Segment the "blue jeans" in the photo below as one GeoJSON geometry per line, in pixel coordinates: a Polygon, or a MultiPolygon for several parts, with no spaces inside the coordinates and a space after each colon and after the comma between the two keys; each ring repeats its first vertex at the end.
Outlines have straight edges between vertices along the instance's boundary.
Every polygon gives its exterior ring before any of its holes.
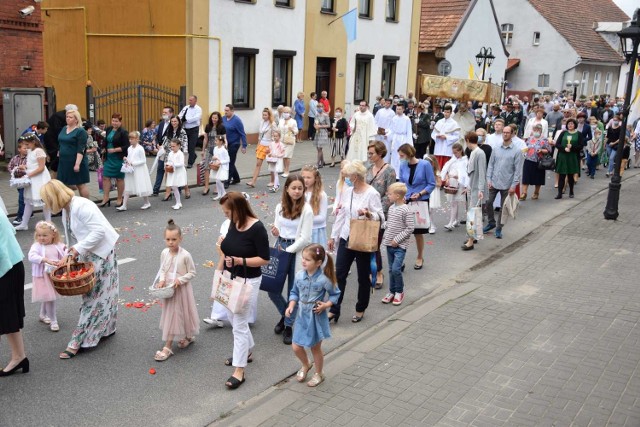
{"type": "Polygon", "coordinates": [[[609,156],[608,171],[609,174],[613,174],[615,164],[616,160],[617,150],[615,150],[611,149],[610,152],[609,156]]]}
{"type": "Polygon", "coordinates": [[[591,176],[595,176],[597,163],[598,161],[598,155],[594,156],[592,156],[588,153],[586,156],[586,163],[588,170],[588,174],[591,176]]]}
{"type": "Polygon", "coordinates": [[[161,185],[164,177],[164,161],[160,160],[158,162],[156,174],[156,180],[153,189],[153,193],[155,194],[159,194],[161,185]]]}
{"type": "Polygon", "coordinates": [[[21,189],[17,189],[19,195],[18,200],[18,211],[16,217],[16,219],[21,219],[23,216],[25,206],[24,197],[24,188],[19,188],[21,189]]]}
{"type": "Polygon", "coordinates": [[[389,267],[390,277],[389,281],[390,285],[389,290],[392,293],[400,293],[404,292],[404,285],[402,273],[402,265],[403,265],[406,253],[406,248],[387,246],[387,252],[389,267]]]}
{"type": "MultiPolygon", "coordinates": [[[[293,327],[297,311],[297,303],[289,319],[285,315],[285,311],[288,306],[289,297],[294,284],[295,276],[295,263],[296,265],[295,257],[292,257],[287,274],[287,300],[282,295],[282,293],[268,292],[269,297],[276,307],[281,316],[285,317],[285,326],[293,327]]],[[[283,250],[295,242],[292,240],[285,240],[278,238],[276,245],[279,245],[283,250]]]]}

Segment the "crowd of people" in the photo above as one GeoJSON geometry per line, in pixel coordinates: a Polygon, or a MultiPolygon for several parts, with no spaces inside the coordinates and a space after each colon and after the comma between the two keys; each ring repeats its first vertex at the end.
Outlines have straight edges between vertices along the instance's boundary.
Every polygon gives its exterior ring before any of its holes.
{"type": "MultiPolygon", "coordinates": [[[[574,196],[576,183],[583,170],[593,179],[600,164],[611,174],[620,137],[639,144],[640,124],[625,134],[619,116],[608,102],[602,109],[568,98],[555,100],[510,98],[502,105],[483,105],[471,102],[449,102],[428,98],[419,103],[412,95],[377,100],[372,112],[363,100],[349,119],[339,107],[333,112],[325,91],[318,100],[313,92],[307,113],[302,92],[292,107],[262,110],[255,167],[247,187],[256,188],[263,162],[268,162],[270,191],[282,191],[271,225],[265,225],[255,215],[246,194],[226,189],[241,180],[235,164],[238,151],[246,154],[247,138],[242,121],[229,103],[222,112],[211,112],[204,127],[202,163],[206,177],[202,195],[208,195],[210,174],[214,175],[217,190],[214,198],[227,219],[220,229],[216,275],[226,270],[252,287],[245,309],[234,312],[216,301],[204,323],[217,327],[232,324],[233,355],[224,362],[235,369],[225,384],[231,390],[244,384],[246,365],[252,361],[255,344],[249,325],[256,322],[256,307],[265,267],[278,256],[277,283],[266,291],[281,318],[274,328],[302,364],[295,378],[303,383],[314,366],[316,371],[307,384],[313,388],[324,381],[321,342],[331,336],[330,322],[339,322],[349,273],[356,263],[357,299],[350,322],[362,322],[369,307],[372,288],[389,287],[380,303],[400,306],[405,298],[404,269],[412,235],[416,243],[415,271],[424,268],[426,261],[424,235],[436,233],[432,212],[448,202],[450,218],[444,229],[450,231],[466,221],[469,209],[482,208],[484,232],[503,238],[503,215],[495,215],[509,199],[527,200],[529,186],[535,187],[531,199],[538,200],[548,170],[555,172],[556,199],[574,196]],[[296,143],[301,143],[305,113],[308,119],[308,136],[318,150],[316,160],[297,173],[290,169],[296,143]],[[330,148],[331,165],[340,167],[333,206],[334,224],[328,231],[329,198],[319,169],[325,167],[324,148],[330,148]],[[306,348],[310,349],[314,362],[309,361],[306,348]],[[271,249],[269,234],[276,239],[271,249]]],[[[85,123],[73,104],[36,128],[44,130],[23,135],[9,167],[14,176],[28,176],[31,184],[19,190],[22,206],[13,228],[4,212],[0,215],[0,335],[7,335],[13,355],[0,376],[29,371],[21,330],[24,326],[24,255],[15,238],[15,231],[28,230],[33,210],[42,206],[43,220],[36,223],[34,241],[28,253],[34,284],[32,302],[42,302],[39,319],[55,332],[60,330],[56,314],[56,298],[48,273],[71,258],[94,264],[96,284],[82,299],[80,318],[60,359],[70,359],[115,333],[119,285],[118,262],[114,247],[119,236],[100,209],[109,206],[112,180],[117,188],[116,210],[127,211],[132,194],[143,198],[142,210],[150,207],[150,196],[159,196],[162,183],[166,179],[164,200],[176,199],[172,209],[181,209],[181,193],[190,198],[186,169],[198,165],[195,149],[203,113],[193,95],[178,115],[170,105],[164,108],[158,126],[151,120],[141,132],[124,130],[122,115],[113,113],[110,125],[85,123]],[[98,204],[88,199],[89,169],[101,170],[103,198],[98,204]],[[155,156],[156,183],[151,181],[146,156],[155,156]],[[63,231],[51,221],[51,215],[62,213],[63,231]],[[46,142],[57,131],[56,147],[46,142]]],[[[173,355],[175,340],[181,350],[193,344],[200,330],[197,309],[190,283],[196,275],[195,263],[183,244],[181,228],[171,219],[165,230],[157,288],[172,286],[176,290],[163,304],[160,322],[163,344],[153,359],[164,362],[173,355]]],[[[471,230],[461,250],[473,250],[480,236],[471,230]]],[[[629,149],[620,154],[628,160],[629,149]]]]}

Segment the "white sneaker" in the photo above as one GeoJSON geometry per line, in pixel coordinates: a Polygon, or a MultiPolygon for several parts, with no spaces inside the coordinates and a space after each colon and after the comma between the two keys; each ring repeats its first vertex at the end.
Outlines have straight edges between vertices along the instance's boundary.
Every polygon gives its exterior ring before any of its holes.
{"type": "Polygon", "coordinates": [[[212,198],[213,201],[217,201],[221,199],[220,198],[223,196],[216,196],[212,198]]]}
{"type": "Polygon", "coordinates": [[[205,323],[208,325],[210,325],[218,328],[222,328],[224,327],[224,323],[221,321],[217,319],[211,318],[204,318],[203,321],[205,323]]]}
{"type": "Polygon", "coordinates": [[[286,178],[288,178],[289,174],[283,174],[285,173],[281,174],[281,177],[286,178]]]}
{"type": "Polygon", "coordinates": [[[143,205],[140,209],[143,210],[149,209],[151,207],[150,203],[147,203],[143,205]]]}
{"type": "Polygon", "coordinates": [[[60,330],[59,326],[57,322],[52,322],[50,326],[50,330],[54,332],[58,332],[60,330]]]}
{"type": "Polygon", "coordinates": [[[23,224],[16,226],[13,228],[17,231],[26,231],[28,230],[28,226],[26,225],[21,225],[23,224]]]}
{"type": "Polygon", "coordinates": [[[120,212],[124,211],[128,210],[127,209],[126,205],[123,204],[122,206],[116,208],[116,210],[120,212]]]}
{"type": "Polygon", "coordinates": [[[171,209],[178,210],[182,208],[182,204],[180,203],[181,204],[177,204],[171,207],[173,208],[171,209]]]}
{"type": "Polygon", "coordinates": [[[450,223],[446,225],[443,227],[449,231],[452,231],[454,228],[454,224],[452,223],[450,223]]]}
{"type": "Polygon", "coordinates": [[[430,234],[435,234],[436,232],[436,227],[432,225],[429,229],[428,232],[430,234]]]}

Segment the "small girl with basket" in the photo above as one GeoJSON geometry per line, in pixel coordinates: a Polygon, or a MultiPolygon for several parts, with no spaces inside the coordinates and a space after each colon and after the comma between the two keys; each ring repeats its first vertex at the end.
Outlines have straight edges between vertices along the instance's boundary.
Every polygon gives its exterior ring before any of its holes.
{"type": "Polygon", "coordinates": [[[165,171],[167,174],[166,187],[172,189],[176,202],[172,209],[177,210],[182,208],[180,193],[180,187],[184,187],[188,184],[187,179],[187,173],[185,167],[184,155],[181,150],[181,141],[175,138],[170,141],[170,151],[167,156],[165,164],[165,171]]]}
{"type": "Polygon", "coordinates": [[[275,193],[279,190],[279,177],[277,169],[278,163],[281,162],[285,154],[285,148],[281,141],[281,135],[279,130],[272,130],[272,140],[269,153],[266,159],[268,166],[268,170],[271,175],[270,192],[275,193]]]}
{"type": "Polygon", "coordinates": [[[145,210],[150,207],[149,197],[153,192],[153,190],[146,161],[145,149],[140,144],[140,133],[136,130],[129,133],[129,145],[126,157],[123,159],[128,168],[129,172],[125,173],[125,186],[123,204],[115,210],[120,211],[127,211],[127,203],[131,195],[135,195],[144,198],[144,204],[140,209],[145,210]]]}
{"type": "Polygon", "coordinates": [[[215,178],[217,191],[217,195],[212,199],[216,201],[226,194],[224,186],[224,182],[229,179],[229,171],[230,157],[226,147],[227,146],[223,135],[216,137],[212,160],[209,167],[215,171],[215,178]]]}
{"type": "Polygon", "coordinates": [[[304,382],[314,363],[316,372],[307,384],[310,387],[315,387],[324,381],[323,367],[324,359],[321,347],[322,341],[331,337],[327,311],[332,305],[337,304],[340,293],[340,289],[336,285],[337,281],[332,258],[320,244],[311,244],[302,250],[302,263],[303,269],[296,274],[294,286],[291,291],[289,303],[285,313],[288,318],[293,314],[295,306],[299,305],[295,322],[292,348],[302,365],[296,376],[297,382],[304,382]],[[310,347],[315,362],[309,362],[305,347],[310,347]],[[327,294],[329,299],[324,301],[327,294]]]}
{"type": "Polygon", "coordinates": [[[26,175],[31,181],[30,185],[24,189],[24,193],[25,207],[21,224],[15,227],[15,230],[28,230],[28,226],[31,215],[35,208],[42,207],[45,221],[51,221],[51,211],[43,204],[40,194],[40,189],[52,179],[46,166],[46,153],[43,148],[38,137],[32,132],[24,137],[28,147],[27,161],[25,166],[19,166],[22,170],[26,171],[26,175]]]}
{"type": "Polygon", "coordinates": [[[157,351],[154,358],[157,361],[164,361],[174,354],[171,349],[175,335],[185,337],[178,341],[178,348],[185,349],[195,341],[195,337],[199,332],[199,325],[197,307],[190,282],[196,275],[195,265],[190,253],[181,247],[182,237],[181,229],[170,219],[166,228],[164,237],[167,248],[161,253],[161,265],[157,278],[158,282],[151,289],[153,295],[154,290],[172,286],[175,287],[173,295],[164,300],[160,322],[160,327],[163,332],[163,339],[166,343],[161,351],[157,351]]]}
{"type": "Polygon", "coordinates": [[[55,269],[58,263],[64,256],[66,252],[66,247],[61,241],[60,235],[56,227],[53,223],[46,221],[41,221],[36,224],[35,231],[34,242],[29,251],[28,258],[32,265],[33,288],[32,289],[32,302],[42,302],[39,317],[40,322],[50,325],[50,330],[54,332],[59,331],[59,327],[56,312],[56,303],[57,295],[49,277],[49,273],[55,269]]]}

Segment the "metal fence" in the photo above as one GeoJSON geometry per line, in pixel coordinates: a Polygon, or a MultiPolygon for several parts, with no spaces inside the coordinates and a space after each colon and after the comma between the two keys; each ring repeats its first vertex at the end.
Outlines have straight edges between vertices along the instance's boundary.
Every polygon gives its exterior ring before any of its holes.
{"type": "Polygon", "coordinates": [[[92,86],[87,86],[86,91],[87,110],[89,114],[89,119],[94,123],[100,119],[105,120],[108,127],[112,113],[120,113],[123,118],[123,127],[128,130],[142,130],[147,120],[159,120],[162,109],[166,106],[172,106],[177,114],[186,104],[186,85],[176,89],[144,81],[134,81],[117,85],[95,94],[92,86]]]}

